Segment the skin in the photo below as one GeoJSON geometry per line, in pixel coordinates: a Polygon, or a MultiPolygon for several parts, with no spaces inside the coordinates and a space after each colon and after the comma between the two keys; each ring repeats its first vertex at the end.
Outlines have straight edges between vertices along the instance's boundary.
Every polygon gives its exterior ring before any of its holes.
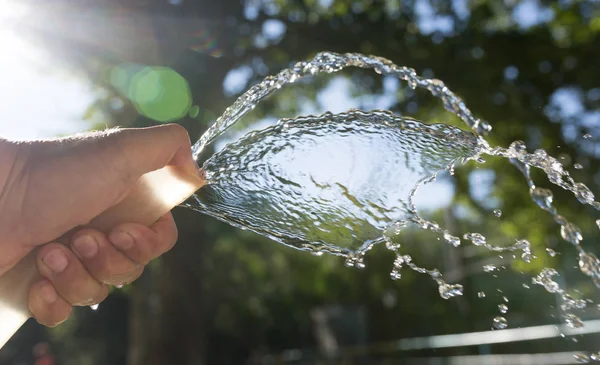
{"type": "Polygon", "coordinates": [[[168,165],[177,165],[198,176],[198,169],[191,155],[190,141],[185,129],[176,124],[144,129],[125,129],[85,134],[56,140],[25,142],[0,140],[0,275],[4,274],[36,247],[40,247],[37,253],[37,267],[43,278],[30,288],[29,308],[34,317],[43,325],[54,326],[64,321],[70,316],[73,306],[87,306],[99,303],[108,296],[109,286],[130,283],[140,276],[148,262],[172,248],[177,239],[177,228],[170,213],[149,227],[134,223],[124,223],[113,228],[108,234],[92,229],[77,229],[126,197],[141,175],[168,165]],[[68,232],[74,232],[67,245],[52,241],[68,232]]]}

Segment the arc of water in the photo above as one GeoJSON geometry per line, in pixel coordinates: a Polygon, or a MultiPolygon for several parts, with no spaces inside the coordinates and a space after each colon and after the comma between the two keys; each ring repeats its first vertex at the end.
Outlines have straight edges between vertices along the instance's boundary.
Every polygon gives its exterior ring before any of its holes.
{"type": "Polygon", "coordinates": [[[302,78],[322,73],[332,73],[337,72],[347,67],[355,67],[369,69],[373,69],[380,74],[395,76],[402,80],[407,81],[411,88],[423,88],[442,100],[445,108],[459,117],[474,131],[479,135],[484,135],[491,131],[491,126],[486,122],[474,117],[471,111],[466,106],[462,99],[452,92],[440,79],[428,79],[418,76],[414,69],[397,65],[385,58],[355,53],[340,54],[331,52],[320,52],[311,60],[296,63],[293,67],[283,70],[274,76],[268,76],[261,82],[252,87],[238,98],[208,129],[193,147],[193,154],[196,159],[205,147],[249,112],[261,101],[286,84],[292,83],[302,78]]]}

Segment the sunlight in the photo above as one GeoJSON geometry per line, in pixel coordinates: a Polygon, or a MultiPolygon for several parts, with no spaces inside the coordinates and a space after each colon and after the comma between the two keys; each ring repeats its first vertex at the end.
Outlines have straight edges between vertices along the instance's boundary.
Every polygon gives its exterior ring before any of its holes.
{"type": "Polygon", "coordinates": [[[80,80],[65,76],[63,72],[53,72],[57,68],[45,64],[44,53],[26,40],[21,33],[22,26],[27,22],[29,13],[33,11],[25,5],[12,0],[0,0],[0,43],[2,50],[0,60],[0,117],[0,136],[15,139],[31,139],[44,138],[84,130],[88,126],[80,120],[86,109],[93,101],[93,96],[87,85],[80,80]]]}
{"type": "Polygon", "coordinates": [[[13,0],[0,0],[0,43],[3,49],[3,54],[17,54],[22,55],[32,53],[33,47],[30,46],[16,35],[16,26],[27,14],[27,7],[24,5],[13,0]]]}

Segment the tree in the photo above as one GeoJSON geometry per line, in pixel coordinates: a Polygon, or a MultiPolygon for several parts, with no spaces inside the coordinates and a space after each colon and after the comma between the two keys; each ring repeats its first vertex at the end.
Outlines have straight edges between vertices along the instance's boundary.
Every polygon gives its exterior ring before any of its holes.
{"type": "MultiPolygon", "coordinates": [[[[248,86],[296,61],[307,59],[318,51],[361,52],[381,56],[440,79],[462,97],[475,114],[493,125],[490,143],[507,147],[515,139],[523,139],[531,149],[540,148],[586,168],[572,171],[576,179],[593,187],[597,173],[598,81],[600,10],[594,0],[548,4],[531,0],[520,4],[491,0],[470,3],[429,1],[283,1],[241,2],[232,0],[187,2],[150,0],[125,3],[117,0],[48,2],[30,1],[35,7],[30,19],[21,26],[33,39],[44,44],[58,59],[88,76],[105,92],[88,112],[104,125],[144,126],[167,120],[180,122],[196,137],[248,86]],[[191,99],[165,117],[152,114],[172,104],[169,94],[191,99]],[[243,86],[228,91],[223,81],[233,77],[243,86]]],[[[517,237],[530,239],[537,257],[532,264],[512,263],[470,245],[451,250],[430,233],[409,230],[400,237],[404,250],[423,266],[440,268],[449,280],[465,284],[465,297],[442,301],[429,278],[404,270],[402,279],[393,283],[389,278],[393,257],[382,245],[367,256],[365,270],[347,269],[337,257],[316,257],[292,250],[187,210],[175,210],[182,235],[176,249],[156,262],[140,281],[108,302],[129,301],[128,314],[117,304],[101,305],[97,314],[80,311],[75,319],[53,332],[62,363],[79,363],[86,353],[90,364],[123,363],[123,330],[98,325],[87,331],[93,319],[122,315],[129,324],[129,364],[241,363],[253,354],[276,353],[289,348],[316,348],[310,311],[325,304],[364,307],[368,316],[367,340],[371,343],[399,338],[488,329],[504,296],[510,298],[508,320],[511,327],[550,323],[554,299],[537,286],[528,291],[520,286],[543,267],[552,264],[587,297],[597,298],[597,292],[572,268],[574,249],[560,240],[557,226],[531,202],[522,174],[501,159],[487,158],[485,165],[467,164],[450,178],[456,190],[452,206],[430,214],[433,218],[456,234],[482,231],[491,243],[503,245],[517,237]],[[483,264],[509,267],[493,275],[482,272],[483,264]],[[543,250],[548,246],[561,254],[551,257],[543,250]],[[492,209],[502,209],[502,218],[494,218],[492,209]],[[478,291],[486,291],[486,299],[478,299],[478,291]],[[91,359],[89,353],[106,354],[91,359]]],[[[397,98],[388,108],[424,121],[464,125],[444,111],[440,102],[421,92],[402,87],[390,92],[379,75],[361,70],[347,70],[341,75],[352,82],[352,95],[389,95],[397,98]]],[[[247,120],[298,115],[307,110],[331,107],[319,104],[319,92],[333,78],[319,76],[310,82],[285,88],[254,110],[247,120]]],[[[553,188],[557,209],[582,227],[587,249],[597,236],[591,211],[574,202],[572,194],[553,188]]],[[[542,351],[565,343],[544,342],[531,345],[495,346],[493,352],[542,351]]],[[[442,351],[439,355],[478,353],[475,348],[442,351]]],[[[551,187],[541,174],[535,173],[536,184],[551,187]]]]}

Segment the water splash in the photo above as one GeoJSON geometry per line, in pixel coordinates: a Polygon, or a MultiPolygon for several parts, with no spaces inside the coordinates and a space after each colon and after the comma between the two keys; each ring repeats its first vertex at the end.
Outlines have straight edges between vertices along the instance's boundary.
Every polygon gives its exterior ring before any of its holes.
{"type": "MultiPolygon", "coordinates": [[[[333,73],[349,66],[374,69],[377,73],[394,76],[407,82],[411,88],[423,88],[442,100],[444,107],[464,121],[477,136],[449,126],[431,126],[384,111],[363,112],[354,110],[346,113],[303,117],[281,121],[278,125],[259,132],[253,132],[209,159],[204,166],[209,182],[188,206],[244,229],[249,229],[288,245],[320,255],[326,252],[344,256],[348,266],[363,267],[362,255],[376,244],[383,243],[397,255],[391,277],[399,280],[403,266],[430,276],[438,283],[440,294],[444,299],[463,294],[463,287],[459,284],[446,284],[438,270],[426,270],[414,264],[409,256],[401,253],[401,246],[393,239],[409,226],[436,232],[449,244],[455,247],[461,245],[461,239],[438,225],[419,216],[412,199],[421,185],[433,181],[439,171],[454,172],[454,165],[472,160],[483,163],[485,155],[507,158],[524,175],[533,202],[551,215],[560,228],[561,237],[577,249],[579,256],[579,269],[600,287],[600,260],[580,247],[583,237],[580,229],[560,215],[554,206],[552,191],[535,185],[530,172],[532,167],[543,171],[551,183],[573,193],[578,201],[600,210],[600,206],[587,186],[574,181],[559,161],[541,149],[529,154],[524,143],[517,140],[507,148],[491,146],[481,137],[491,130],[490,125],[474,116],[462,100],[447,88],[441,80],[420,78],[413,69],[398,66],[383,58],[353,53],[343,54],[324,52],[264,80],[239,97],[207,131],[193,147],[195,158],[213,141],[250,111],[261,101],[283,86],[303,78],[321,73],[333,73]],[[315,152],[326,143],[329,147],[328,154],[315,152]]],[[[532,280],[551,293],[560,294],[562,311],[585,308],[585,301],[572,299],[552,278],[557,272],[547,268],[532,280]]],[[[488,244],[485,237],[478,233],[467,233],[463,237],[474,245],[496,252],[521,251],[521,259],[528,263],[533,257],[530,242],[519,238],[513,245],[499,246],[488,244]]],[[[503,317],[495,317],[494,328],[505,328],[507,324],[503,317]]],[[[571,313],[563,313],[563,320],[572,323],[578,323],[571,313]]],[[[493,214],[499,218],[503,213],[497,209],[493,214]]]]}
{"type": "Polygon", "coordinates": [[[336,254],[350,258],[358,258],[376,243],[398,234],[407,223],[442,233],[453,246],[459,244],[460,240],[433,223],[420,218],[411,200],[416,192],[415,187],[432,179],[438,172],[469,159],[480,151],[479,139],[473,134],[447,125],[427,125],[411,119],[398,117],[390,112],[378,111],[369,113],[353,110],[346,113],[320,115],[280,121],[277,125],[250,134],[231,144],[205,162],[203,166],[208,183],[196,196],[192,207],[223,221],[246,228],[298,249],[336,254]]]}
{"type": "MultiPolygon", "coordinates": [[[[484,247],[489,250],[495,252],[503,252],[522,251],[521,257],[525,262],[529,262],[532,258],[531,249],[531,245],[528,240],[522,239],[516,240],[516,244],[505,246],[498,246],[486,243],[486,238],[481,234],[479,233],[467,233],[463,236],[466,240],[470,240],[475,246],[480,246],[484,247]]],[[[496,270],[496,268],[492,265],[484,265],[484,271],[489,272],[496,270]]]]}

